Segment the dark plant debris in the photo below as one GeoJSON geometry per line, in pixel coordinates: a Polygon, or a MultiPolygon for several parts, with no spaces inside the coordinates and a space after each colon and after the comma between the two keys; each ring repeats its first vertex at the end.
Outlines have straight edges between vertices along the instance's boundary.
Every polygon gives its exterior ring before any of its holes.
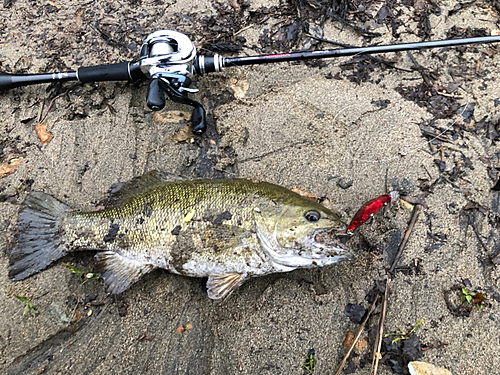
{"type": "Polygon", "coordinates": [[[354,304],[348,303],[345,308],[344,313],[352,322],[358,324],[362,322],[364,316],[365,316],[366,312],[365,308],[362,305],[358,304],[354,304]]]}
{"type": "Polygon", "coordinates": [[[422,343],[416,334],[412,334],[407,340],[399,340],[393,343],[393,337],[388,337],[384,338],[382,344],[382,351],[386,353],[386,354],[381,361],[392,369],[393,373],[400,374],[409,374],[408,369],[408,363],[414,361],[418,360],[423,356],[422,349],[422,343]]]}

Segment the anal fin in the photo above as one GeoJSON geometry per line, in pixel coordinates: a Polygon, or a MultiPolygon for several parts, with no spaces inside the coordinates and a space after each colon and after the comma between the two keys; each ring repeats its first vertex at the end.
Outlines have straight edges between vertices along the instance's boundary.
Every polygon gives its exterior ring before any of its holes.
{"type": "Polygon", "coordinates": [[[214,275],[210,276],[207,282],[207,292],[210,299],[219,300],[225,298],[242,284],[246,277],[246,274],[234,273],[230,273],[228,274],[218,275],[214,275]]]}
{"type": "Polygon", "coordinates": [[[135,261],[127,257],[111,251],[104,251],[96,254],[97,264],[97,272],[104,281],[105,292],[112,294],[117,294],[121,293],[127,289],[144,275],[156,268],[154,265],[135,261]]]}

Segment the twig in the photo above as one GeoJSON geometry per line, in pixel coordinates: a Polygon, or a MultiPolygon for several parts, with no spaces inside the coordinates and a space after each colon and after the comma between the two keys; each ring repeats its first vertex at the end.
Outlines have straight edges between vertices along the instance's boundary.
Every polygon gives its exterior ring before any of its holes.
{"type": "Polygon", "coordinates": [[[379,322],[379,328],[377,333],[376,344],[373,355],[371,371],[370,374],[377,375],[379,361],[381,356],[380,352],[381,350],[382,340],[383,336],[384,326],[386,315],[389,291],[389,287],[391,280],[390,276],[386,276],[386,281],[384,297],[383,298],[381,314],[379,322]]]}
{"type": "Polygon", "coordinates": [[[464,96],[460,94],[449,94],[444,92],[436,91],[438,94],[446,97],[456,98],[460,99],[464,98],[464,96]]]}
{"type": "Polygon", "coordinates": [[[37,123],[41,123],[41,122],[43,111],[45,105],[45,101],[44,99],[41,103],[37,116],[37,123]]]}
{"type": "Polygon", "coordinates": [[[350,28],[359,33],[363,36],[372,37],[378,37],[382,36],[382,34],[377,32],[372,32],[368,30],[362,28],[350,23],[349,22],[338,15],[334,14],[329,14],[329,16],[338,22],[350,28]]]}
{"type": "Polygon", "coordinates": [[[404,237],[401,242],[399,246],[398,251],[393,261],[389,270],[389,274],[393,274],[398,261],[401,256],[404,249],[408,240],[413,229],[419,214],[422,209],[423,206],[420,204],[416,204],[414,207],[411,219],[406,230],[404,237]]]}
{"type": "Polygon", "coordinates": [[[234,34],[233,36],[235,36],[248,29],[252,28],[254,25],[255,24],[250,24],[252,25],[249,25],[241,29],[235,33],[234,34]]]}
{"type": "Polygon", "coordinates": [[[433,139],[437,139],[443,142],[446,142],[451,143],[451,141],[446,138],[445,138],[438,134],[436,134],[430,131],[423,129],[421,129],[421,132],[424,133],[425,136],[432,137],[433,139]]]}
{"type": "Polygon", "coordinates": [[[61,93],[56,96],[50,101],[46,112],[43,116],[41,115],[43,111],[43,104],[42,106],[42,110],[39,114],[38,119],[38,123],[42,123],[45,120],[49,113],[52,109],[57,99],[64,96],[68,94],[69,91],[65,91],[67,92],[61,93]]]}
{"type": "Polygon", "coordinates": [[[475,233],[477,238],[483,249],[486,253],[488,253],[488,249],[481,236],[477,228],[473,219],[473,216],[470,214],[468,214],[468,225],[470,225],[475,233]]]}
{"type": "Polygon", "coordinates": [[[358,340],[362,332],[367,321],[374,309],[376,305],[377,300],[378,302],[379,295],[376,295],[374,300],[371,305],[367,313],[360,326],[356,335],[353,340],[348,350],[335,372],[334,375],[339,375],[343,368],[350,354],[358,340]]]}
{"type": "MultiPolygon", "coordinates": [[[[418,198],[419,203],[415,204],[410,222],[409,223],[404,236],[399,246],[398,251],[385,277],[386,279],[385,290],[381,309],[381,313],[377,335],[375,342],[376,344],[374,350],[370,375],[377,375],[379,361],[381,356],[380,352],[382,343],[384,327],[386,316],[388,302],[389,290],[391,279],[391,275],[394,271],[398,261],[401,256],[416,222],[419,214],[423,207],[426,206],[422,196],[418,198]]],[[[360,335],[368,318],[373,311],[379,295],[377,295],[359,329],[352,343],[343,359],[335,371],[334,375],[339,375],[360,335]]]]}

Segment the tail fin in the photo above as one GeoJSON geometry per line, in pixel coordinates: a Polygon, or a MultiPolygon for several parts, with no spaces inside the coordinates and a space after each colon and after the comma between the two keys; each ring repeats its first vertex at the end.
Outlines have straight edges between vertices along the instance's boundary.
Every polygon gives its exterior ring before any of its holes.
{"type": "Polygon", "coordinates": [[[40,192],[31,192],[24,202],[25,207],[20,211],[18,219],[19,237],[17,243],[10,254],[9,269],[9,277],[14,281],[22,280],[46,268],[52,263],[66,254],[64,247],[60,246],[63,231],[61,229],[61,221],[65,213],[70,207],[47,194],[40,192]]]}

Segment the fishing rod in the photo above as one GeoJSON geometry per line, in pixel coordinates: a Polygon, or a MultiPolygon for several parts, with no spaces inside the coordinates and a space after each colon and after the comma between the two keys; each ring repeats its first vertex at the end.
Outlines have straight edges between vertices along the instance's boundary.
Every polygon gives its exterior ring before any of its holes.
{"type": "Polygon", "coordinates": [[[148,35],[141,47],[138,61],[86,67],[80,67],[76,71],[41,74],[31,74],[21,75],[0,73],[0,91],[28,85],[61,81],[97,82],[102,81],[136,81],[146,79],[150,80],[146,101],[148,107],[155,112],[165,107],[165,92],[169,99],[175,102],[189,105],[193,107],[191,130],[196,134],[201,134],[207,129],[205,109],[200,103],[189,98],[187,94],[198,92],[198,89],[190,88],[191,82],[190,75],[203,75],[208,73],[219,72],[228,67],[328,58],[425,49],[500,42],[500,36],[491,36],[386,45],[326,50],[297,52],[243,57],[225,58],[218,54],[211,56],[197,55],[193,42],[184,34],[169,30],[161,30],[148,35]]]}

